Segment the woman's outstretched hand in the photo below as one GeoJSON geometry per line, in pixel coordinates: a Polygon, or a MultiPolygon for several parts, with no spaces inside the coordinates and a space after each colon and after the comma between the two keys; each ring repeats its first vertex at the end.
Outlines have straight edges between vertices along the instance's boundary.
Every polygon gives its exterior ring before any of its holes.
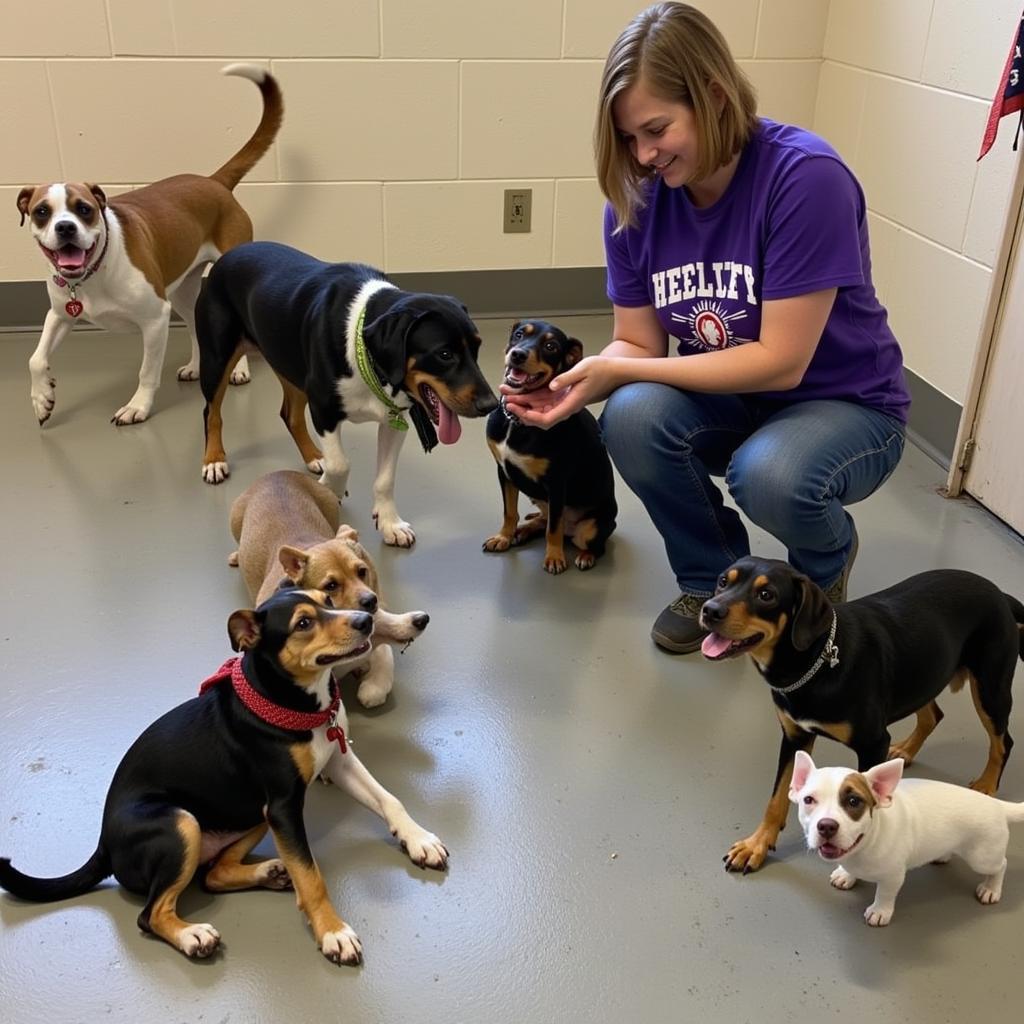
{"type": "Polygon", "coordinates": [[[527,425],[546,429],[578,412],[586,405],[604,399],[618,384],[614,370],[614,359],[601,356],[590,356],[583,359],[569,370],[552,379],[547,387],[529,393],[519,393],[503,384],[499,389],[505,400],[507,410],[527,425]]]}

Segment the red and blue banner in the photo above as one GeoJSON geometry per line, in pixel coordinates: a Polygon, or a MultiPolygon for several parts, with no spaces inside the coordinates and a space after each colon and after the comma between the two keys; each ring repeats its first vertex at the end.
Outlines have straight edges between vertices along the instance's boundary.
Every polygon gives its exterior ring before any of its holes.
{"type": "MultiPolygon", "coordinates": [[[[1011,113],[1019,113],[1024,123],[1024,53],[1024,15],[1023,13],[1008,58],[1007,58],[985,130],[978,160],[984,157],[993,145],[1001,118],[1011,113]]],[[[1016,151],[1017,143],[1015,138],[1014,148],[1016,151]]]]}

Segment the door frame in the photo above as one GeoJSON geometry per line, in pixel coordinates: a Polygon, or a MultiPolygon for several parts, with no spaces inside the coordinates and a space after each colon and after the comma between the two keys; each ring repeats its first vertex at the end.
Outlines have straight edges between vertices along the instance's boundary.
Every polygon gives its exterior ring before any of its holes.
{"type": "Polygon", "coordinates": [[[1022,248],[1018,258],[1024,258],[1024,149],[1018,157],[1012,186],[1006,209],[1005,219],[974,356],[945,488],[942,493],[949,498],[959,497],[964,492],[964,483],[974,444],[974,437],[985,379],[1001,320],[1011,256],[1017,243],[1022,248]]]}

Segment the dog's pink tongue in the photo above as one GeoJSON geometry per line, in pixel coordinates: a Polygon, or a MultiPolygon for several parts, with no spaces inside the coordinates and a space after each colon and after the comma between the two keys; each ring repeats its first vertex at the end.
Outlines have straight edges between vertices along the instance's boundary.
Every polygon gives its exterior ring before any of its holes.
{"type": "Polygon", "coordinates": [[[716,658],[721,656],[728,650],[731,645],[731,640],[712,632],[707,635],[702,643],[701,650],[704,656],[710,658],[716,658]]]}
{"type": "Polygon", "coordinates": [[[57,262],[60,269],[71,270],[80,269],[84,263],[86,254],[84,250],[73,246],[57,250],[57,262]]]}
{"type": "Polygon", "coordinates": [[[438,439],[444,444],[453,444],[458,441],[461,435],[461,426],[458,416],[450,410],[442,401],[439,405],[438,439]]]}

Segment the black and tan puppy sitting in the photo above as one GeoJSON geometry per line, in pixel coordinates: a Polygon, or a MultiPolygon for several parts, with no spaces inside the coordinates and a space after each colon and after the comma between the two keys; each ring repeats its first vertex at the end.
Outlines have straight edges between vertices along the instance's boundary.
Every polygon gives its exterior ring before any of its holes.
{"type": "MultiPolygon", "coordinates": [[[[568,568],[563,543],[568,536],[579,551],[574,562],[580,570],[592,568],[615,528],[617,511],[611,463],[594,417],[586,408],[547,430],[523,424],[508,411],[503,399],[499,407],[489,414],[486,431],[488,444],[498,465],[498,475],[504,503],[504,520],[500,531],[483,542],[484,551],[501,552],[544,534],[546,539],[544,569],[553,575],[568,568]],[[520,524],[518,514],[518,492],[523,491],[539,509],[520,524]]],[[[569,369],[582,358],[582,344],[550,323],[540,320],[525,320],[514,323],[506,350],[504,385],[523,394],[545,387],[552,378],[569,369]]]]}
{"type": "Polygon", "coordinates": [[[374,779],[345,742],[346,714],[332,679],[332,670],[365,658],[370,648],[374,617],[363,611],[334,609],[324,591],[281,589],[255,610],[238,610],[229,617],[228,628],[234,650],[245,652],[203,683],[198,696],[166,713],[143,732],[120,761],[107,795],[97,849],[80,869],[56,879],[27,876],[0,857],[0,886],[21,899],[43,902],[65,899],[85,893],[111,874],[126,888],[147,898],[138,925],[194,959],[210,956],[221,941],[212,924],[187,922],[177,914],[178,897],[198,872],[208,890],[223,892],[259,887],[282,890],[293,888],[323,956],[337,963],[360,963],[361,940],[335,911],[308,842],[302,814],[307,786],[320,772],[382,817],[415,864],[444,870],[449,853],[439,839],[416,824],[399,801],[374,779]],[[280,857],[250,862],[243,860],[270,829],[280,857]]]}

